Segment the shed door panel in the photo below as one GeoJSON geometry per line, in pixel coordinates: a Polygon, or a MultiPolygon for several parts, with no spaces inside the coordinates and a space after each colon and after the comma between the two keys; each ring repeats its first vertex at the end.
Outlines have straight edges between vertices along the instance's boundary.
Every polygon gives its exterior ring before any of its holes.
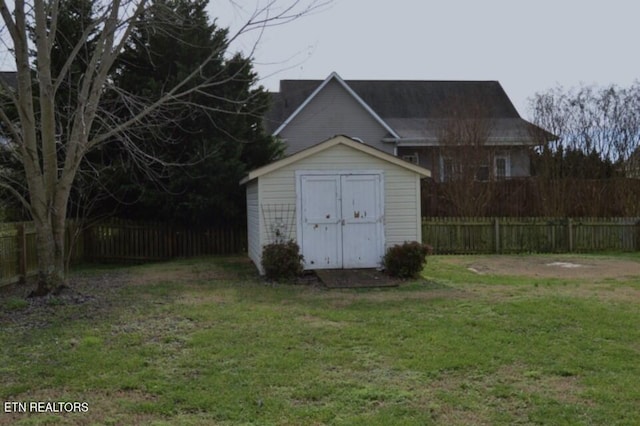
{"type": "Polygon", "coordinates": [[[341,177],[341,212],[343,228],[342,235],[343,268],[358,268],[375,267],[380,263],[382,239],[381,231],[382,209],[380,194],[381,175],[346,175],[341,177]]]}
{"type": "Polygon", "coordinates": [[[342,268],[341,215],[339,200],[340,190],[340,177],[335,175],[325,176],[301,176],[302,229],[301,248],[304,258],[305,268],[310,269],[342,268]]]}
{"type": "Polygon", "coordinates": [[[375,267],[379,265],[384,249],[383,233],[382,176],[378,174],[339,174],[334,175],[300,175],[301,218],[301,233],[299,241],[306,269],[362,268],[375,267]]]}

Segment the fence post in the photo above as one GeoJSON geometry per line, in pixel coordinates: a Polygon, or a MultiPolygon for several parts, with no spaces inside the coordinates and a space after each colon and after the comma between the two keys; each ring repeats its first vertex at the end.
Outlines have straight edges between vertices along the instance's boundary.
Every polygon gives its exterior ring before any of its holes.
{"type": "Polygon", "coordinates": [[[92,234],[94,226],[98,226],[97,224],[88,225],[82,230],[83,248],[83,261],[93,261],[94,243],[93,234],[92,234]]]}
{"type": "Polygon", "coordinates": [[[494,228],[495,248],[495,253],[498,254],[500,253],[500,227],[499,220],[496,216],[496,218],[494,218],[494,228]]]}
{"type": "Polygon", "coordinates": [[[17,240],[16,242],[17,252],[19,284],[23,284],[26,282],[27,272],[27,259],[26,240],[26,236],[25,227],[24,223],[21,223],[16,226],[17,232],[16,236],[17,240]]]}
{"type": "Polygon", "coordinates": [[[571,218],[567,218],[567,222],[568,242],[568,253],[572,253],[574,248],[573,235],[573,229],[572,220],[571,218]]]}

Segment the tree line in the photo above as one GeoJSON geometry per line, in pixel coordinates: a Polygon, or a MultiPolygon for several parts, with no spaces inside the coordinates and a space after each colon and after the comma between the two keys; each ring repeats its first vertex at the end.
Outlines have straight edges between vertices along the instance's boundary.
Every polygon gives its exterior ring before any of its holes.
{"type": "Polygon", "coordinates": [[[562,178],[566,177],[590,179],[604,179],[616,177],[640,178],[640,94],[640,81],[636,82],[627,87],[612,85],[604,86],[584,85],[572,88],[557,87],[544,92],[535,94],[529,101],[530,112],[534,123],[558,136],[555,140],[543,145],[536,150],[533,164],[536,175],[548,178],[562,178]]]}
{"type": "Polygon", "coordinates": [[[534,95],[529,101],[530,122],[537,125],[522,135],[534,142],[526,155],[530,162],[531,177],[523,180],[510,181],[501,178],[497,157],[505,148],[493,146],[489,140],[497,123],[490,110],[491,101],[479,99],[477,103],[455,102],[447,106],[451,119],[444,120],[439,136],[440,153],[446,158],[456,158],[458,163],[449,164],[444,160],[441,166],[443,176],[451,176],[442,183],[423,185],[423,215],[432,216],[640,216],[640,81],[625,87],[613,85],[604,86],[584,85],[572,88],[557,87],[534,95]]]}

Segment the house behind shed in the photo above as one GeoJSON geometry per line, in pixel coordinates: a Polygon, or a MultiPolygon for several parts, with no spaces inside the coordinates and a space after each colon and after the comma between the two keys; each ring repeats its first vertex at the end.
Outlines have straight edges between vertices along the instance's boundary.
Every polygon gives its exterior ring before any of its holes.
{"type": "Polygon", "coordinates": [[[262,274],[261,254],[264,246],[271,243],[292,240],[297,242],[304,257],[304,269],[374,268],[380,265],[386,248],[407,241],[421,241],[420,178],[430,177],[430,171],[344,136],[337,136],[251,172],[240,184],[246,184],[248,240],[248,255],[262,274]]]}

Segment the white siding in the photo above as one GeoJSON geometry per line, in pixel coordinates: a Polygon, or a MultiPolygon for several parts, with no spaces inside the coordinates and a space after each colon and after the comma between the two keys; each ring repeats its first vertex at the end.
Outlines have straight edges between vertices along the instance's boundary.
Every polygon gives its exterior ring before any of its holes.
{"type": "Polygon", "coordinates": [[[354,138],[360,138],[369,145],[389,153],[393,154],[393,144],[383,143],[382,140],[388,132],[350,93],[335,80],[331,80],[291,122],[278,134],[287,144],[286,154],[289,155],[337,135],[344,135],[354,138]]]}
{"type": "MultiPolygon", "coordinates": [[[[378,170],[383,172],[385,227],[385,244],[387,248],[395,244],[410,240],[420,240],[421,232],[420,225],[420,184],[418,176],[414,173],[401,167],[343,145],[337,145],[317,154],[276,170],[260,177],[260,204],[287,204],[296,205],[296,197],[295,174],[296,170],[334,170],[338,171],[361,170],[378,170]]],[[[262,229],[262,241],[267,241],[267,228],[270,224],[263,224],[262,229]]],[[[295,223],[291,235],[296,239],[296,228],[295,223]]]]}
{"type": "Polygon", "coordinates": [[[261,217],[260,212],[259,189],[258,180],[253,181],[248,183],[246,188],[247,210],[247,224],[248,246],[248,253],[249,257],[254,263],[262,274],[261,257],[261,251],[262,244],[260,238],[260,227],[261,217]]]}

